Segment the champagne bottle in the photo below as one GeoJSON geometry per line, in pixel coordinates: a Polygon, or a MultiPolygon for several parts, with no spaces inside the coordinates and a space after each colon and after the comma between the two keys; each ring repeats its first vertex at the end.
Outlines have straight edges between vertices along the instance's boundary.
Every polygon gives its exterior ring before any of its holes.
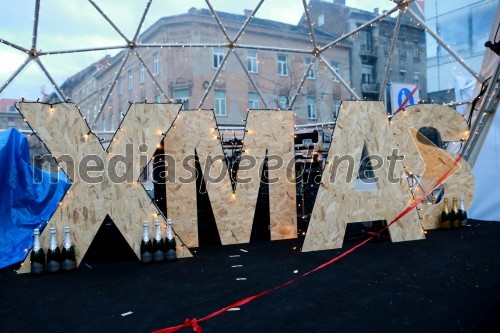
{"type": "Polygon", "coordinates": [[[32,251],[30,256],[31,272],[33,274],[42,274],[45,270],[45,254],[40,242],[40,233],[39,229],[34,229],[34,243],[32,251]]]}
{"type": "Polygon", "coordinates": [[[60,248],[58,246],[56,235],[56,228],[52,227],[50,229],[50,241],[49,248],[47,254],[47,271],[51,273],[57,272],[61,270],[61,264],[62,260],[60,248]]]}
{"type": "Polygon", "coordinates": [[[444,198],[444,203],[443,210],[441,214],[441,228],[444,229],[449,229],[451,228],[450,219],[450,214],[448,208],[448,199],[446,198],[444,198]]]}
{"type": "Polygon", "coordinates": [[[166,252],[165,257],[167,261],[174,261],[177,259],[176,250],[176,242],[174,237],[171,223],[171,219],[167,219],[167,234],[166,238],[165,243],[166,252]]]}
{"type": "Polygon", "coordinates": [[[153,254],[153,260],[156,262],[160,262],[164,260],[165,260],[165,245],[164,241],[161,236],[160,223],[160,221],[156,220],[155,223],[155,235],[152,246],[153,254]]]}
{"type": "Polygon", "coordinates": [[[458,229],[461,227],[461,223],[459,214],[458,209],[458,201],[456,197],[454,197],[453,200],[452,210],[450,215],[450,219],[451,223],[453,229],[458,229]]]}
{"type": "Polygon", "coordinates": [[[76,259],[74,246],[72,244],[70,232],[70,228],[69,227],[65,227],[64,232],[65,230],[65,239],[63,244],[62,255],[62,270],[65,271],[71,271],[75,269],[76,269],[76,259]]]}
{"type": "Polygon", "coordinates": [[[143,225],[143,238],[141,242],[140,252],[141,256],[141,262],[146,263],[150,263],[153,259],[152,249],[152,245],[151,241],[149,237],[148,228],[148,222],[144,220],[143,225]]]}
{"type": "Polygon", "coordinates": [[[468,222],[467,219],[467,213],[465,208],[464,199],[464,195],[460,196],[460,206],[458,211],[459,213],[459,217],[461,225],[461,227],[466,227],[468,222]]]}

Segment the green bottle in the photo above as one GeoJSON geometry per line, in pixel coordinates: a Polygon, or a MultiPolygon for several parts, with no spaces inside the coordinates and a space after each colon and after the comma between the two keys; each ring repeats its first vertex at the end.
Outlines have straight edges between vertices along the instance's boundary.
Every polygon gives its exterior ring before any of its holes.
{"type": "Polygon", "coordinates": [[[156,220],[155,223],[155,236],[153,240],[152,248],[153,254],[153,260],[156,262],[160,262],[164,260],[165,260],[165,245],[164,241],[161,236],[160,221],[156,220]]]}
{"type": "Polygon", "coordinates": [[[70,228],[69,227],[65,227],[64,232],[65,230],[65,239],[63,244],[62,255],[62,270],[65,271],[71,271],[76,269],[76,259],[74,246],[72,244],[70,232],[70,228]]]}
{"type": "Polygon", "coordinates": [[[165,259],[168,261],[174,261],[177,259],[176,250],[176,242],[174,237],[171,223],[171,219],[167,219],[167,234],[165,242],[166,251],[165,255],[165,259]]]}
{"type": "Polygon", "coordinates": [[[61,269],[62,258],[60,249],[57,242],[56,233],[56,228],[52,227],[50,229],[50,241],[49,248],[47,252],[47,272],[52,273],[59,272],[61,269]]]}
{"type": "Polygon", "coordinates": [[[443,202],[444,200],[443,210],[441,214],[441,228],[444,229],[450,229],[451,227],[450,217],[450,213],[448,209],[448,199],[446,198],[444,198],[443,202]]]}
{"type": "Polygon", "coordinates": [[[45,270],[45,254],[40,242],[40,233],[39,229],[34,229],[34,243],[32,251],[31,250],[30,261],[31,273],[35,275],[42,274],[45,270]]]}
{"type": "Polygon", "coordinates": [[[464,195],[460,196],[460,204],[458,212],[461,225],[461,227],[466,227],[468,223],[467,217],[467,213],[465,208],[464,199],[464,195]]]}
{"type": "Polygon", "coordinates": [[[140,256],[141,262],[146,263],[150,263],[153,259],[152,245],[151,241],[149,237],[148,228],[148,222],[144,220],[143,225],[143,238],[141,242],[140,251],[140,256]]]}
{"type": "Polygon", "coordinates": [[[459,216],[458,205],[458,201],[456,197],[454,197],[453,200],[452,210],[451,212],[450,219],[452,226],[453,229],[460,229],[461,225],[460,214],[459,216]]]}

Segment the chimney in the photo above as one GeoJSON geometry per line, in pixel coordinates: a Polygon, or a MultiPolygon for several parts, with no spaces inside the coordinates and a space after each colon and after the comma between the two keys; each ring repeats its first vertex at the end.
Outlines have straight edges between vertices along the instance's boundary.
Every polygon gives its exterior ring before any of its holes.
{"type": "Polygon", "coordinates": [[[375,7],[373,11],[373,12],[375,15],[379,15],[379,8],[377,7],[375,7]]]}
{"type": "Polygon", "coordinates": [[[195,7],[191,7],[188,11],[188,13],[192,15],[197,13],[197,8],[195,7]]]}
{"type": "Polygon", "coordinates": [[[247,18],[252,14],[253,10],[248,9],[244,9],[244,14],[247,18]]]}

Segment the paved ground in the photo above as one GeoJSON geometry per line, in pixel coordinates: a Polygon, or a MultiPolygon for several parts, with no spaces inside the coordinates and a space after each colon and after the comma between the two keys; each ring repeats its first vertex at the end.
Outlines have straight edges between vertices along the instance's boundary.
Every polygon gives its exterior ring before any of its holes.
{"type": "MultiPolygon", "coordinates": [[[[204,332],[459,332],[500,332],[500,223],[473,222],[471,227],[457,231],[429,231],[427,240],[401,243],[371,242],[338,262],[285,287],[241,307],[240,311],[229,312],[201,324],[204,332]]],[[[0,327],[2,332],[146,332],[182,323],[186,317],[202,317],[240,299],[273,287],[315,267],[356,244],[359,240],[345,242],[344,249],[309,253],[293,252],[293,246],[300,246],[300,241],[259,242],[235,246],[209,246],[196,249],[195,257],[175,262],[144,266],[135,261],[119,260],[99,262],[90,258],[75,273],[37,276],[17,276],[11,268],[0,273],[0,327]]]]}

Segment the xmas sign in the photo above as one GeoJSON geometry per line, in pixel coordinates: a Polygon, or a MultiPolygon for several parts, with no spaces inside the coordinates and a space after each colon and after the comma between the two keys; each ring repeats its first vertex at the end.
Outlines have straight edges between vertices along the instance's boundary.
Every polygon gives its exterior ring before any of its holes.
{"type": "MultiPolygon", "coordinates": [[[[164,223],[164,218],[137,180],[159,144],[163,139],[167,164],[167,216],[172,219],[177,238],[178,258],[191,256],[187,247],[198,247],[195,159],[199,160],[222,244],[249,243],[264,160],[268,161],[271,240],[295,238],[297,234],[293,111],[267,110],[252,110],[248,112],[242,155],[236,180],[229,174],[213,110],[180,110],[180,104],[132,104],[108,148],[104,149],[99,140],[92,132],[76,106],[69,103],[50,105],[39,103],[18,103],[17,108],[74,183],[49,222],[61,232],[66,225],[72,229],[77,251],[77,263],[83,258],[105,216],[109,214],[138,257],[143,220],[159,219],[164,223]]],[[[436,181],[447,170],[445,194],[466,195],[467,204],[472,200],[474,184],[471,171],[466,162],[455,163],[454,157],[434,146],[417,131],[422,127],[431,126],[438,130],[445,141],[466,140],[469,134],[466,122],[461,115],[449,107],[433,105],[416,105],[399,112],[389,121],[382,102],[342,102],[323,175],[303,249],[311,251],[341,247],[347,223],[377,220],[390,221],[415,200],[415,194],[407,188],[408,174],[412,174],[436,181]],[[369,191],[358,191],[354,188],[355,174],[359,167],[364,146],[368,152],[377,188],[369,191]]],[[[423,227],[432,229],[441,210],[438,204],[413,210],[388,228],[393,241],[424,239],[423,227]]],[[[41,239],[47,244],[47,227],[41,239]]],[[[20,272],[29,272],[29,265],[24,265],[20,272]]]]}

